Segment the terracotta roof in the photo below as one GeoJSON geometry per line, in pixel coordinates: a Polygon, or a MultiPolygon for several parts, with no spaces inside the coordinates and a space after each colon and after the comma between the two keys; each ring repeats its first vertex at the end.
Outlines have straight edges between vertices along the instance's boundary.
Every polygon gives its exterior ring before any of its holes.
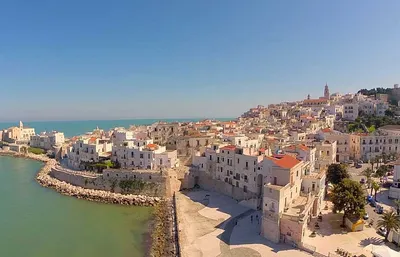
{"type": "Polygon", "coordinates": [[[156,144],[148,144],[147,143],[146,148],[152,149],[150,150],[154,150],[158,149],[158,145],[156,144]]]}
{"type": "Polygon", "coordinates": [[[323,131],[321,132],[328,133],[333,131],[329,128],[325,128],[321,130],[323,131]]]}
{"type": "Polygon", "coordinates": [[[319,102],[326,102],[329,100],[325,99],[307,99],[302,102],[306,103],[319,102]]]}
{"type": "Polygon", "coordinates": [[[221,148],[223,150],[235,150],[236,148],[236,146],[234,145],[228,145],[221,148]]]}
{"type": "Polygon", "coordinates": [[[296,158],[289,155],[281,154],[276,154],[278,155],[274,155],[271,157],[266,157],[275,163],[279,167],[291,169],[292,168],[301,162],[302,161],[297,160],[296,158]]]}
{"type": "Polygon", "coordinates": [[[295,151],[296,149],[300,149],[304,151],[308,151],[310,150],[306,145],[302,144],[297,144],[299,145],[292,145],[285,147],[285,149],[289,149],[295,151]]]}
{"type": "Polygon", "coordinates": [[[91,137],[88,141],[88,143],[96,143],[97,137],[91,137]]]}

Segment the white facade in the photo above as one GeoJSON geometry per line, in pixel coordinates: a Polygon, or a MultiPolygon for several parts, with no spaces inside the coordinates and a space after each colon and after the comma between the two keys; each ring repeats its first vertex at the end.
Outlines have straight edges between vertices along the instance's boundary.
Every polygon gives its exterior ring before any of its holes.
{"type": "Polygon", "coordinates": [[[389,109],[388,103],[383,102],[379,102],[378,104],[377,102],[376,109],[376,115],[379,116],[385,116],[385,111],[389,109]]]}
{"type": "Polygon", "coordinates": [[[60,145],[64,143],[65,141],[64,133],[60,132],[53,131],[51,132],[43,132],[40,134],[31,136],[30,141],[30,146],[33,147],[41,148],[47,150],[51,150],[53,146],[60,145]]]}
{"type": "Polygon", "coordinates": [[[95,163],[100,161],[101,157],[106,157],[112,150],[112,143],[107,140],[101,140],[97,138],[92,138],[88,139],[79,140],[75,143],[73,145],[69,150],[68,155],[68,164],[70,168],[77,169],[82,169],[84,163],[95,163]]]}
{"type": "Polygon", "coordinates": [[[354,121],[358,116],[358,112],[359,112],[358,108],[358,104],[344,104],[343,107],[343,119],[354,121]]]}
{"type": "Polygon", "coordinates": [[[137,141],[127,141],[120,145],[114,145],[112,149],[112,160],[119,163],[122,168],[137,169],[148,169],[169,168],[178,167],[177,151],[167,151],[165,146],[160,146],[152,143],[141,145],[147,141],[153,141],[151,140],[139,140],[137,141]]]}

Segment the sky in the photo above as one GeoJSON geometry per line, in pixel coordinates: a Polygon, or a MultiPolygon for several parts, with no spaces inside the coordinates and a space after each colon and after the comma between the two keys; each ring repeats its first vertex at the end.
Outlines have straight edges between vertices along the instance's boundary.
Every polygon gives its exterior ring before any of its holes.
{"type": "Polygon", "coordinates": [[[114,1],[94,0],[42,1],[0,0],[0,121],[10,121],[160,118],[237,117],[252,106],[305,99],[308,94],[316,98],[323,95],[323,87],[327,82],[331,92],[357,92],[360,88],[391,87],[400,80],[400,0],[346,0],[325,1],[317,0],[287,1],[247,0],[157,0],[122,0],[114,1]]]}

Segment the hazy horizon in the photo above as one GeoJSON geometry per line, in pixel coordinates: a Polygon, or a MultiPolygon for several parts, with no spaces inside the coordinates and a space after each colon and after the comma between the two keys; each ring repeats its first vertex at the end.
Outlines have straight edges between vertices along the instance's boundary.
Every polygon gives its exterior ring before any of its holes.
{"type": "Polygon", "coordinates": [[[70,1],[57,2],[40,0],[32,2],[16,0],[4,2],[0,10],[0,28],[2,32],[0,43],[0,82],[2,93],[0,120],[112,120],[130,117],[236,117],[253,106],[305,99],[309,93],[313,99],[323,95],[324,86],[327,82],[331,92],[353,93],[362,88],[390,87],[399,82],[400,54],[398,50],[400,19],[400,0],[387,0],[384,4],[372,0],[332,1],[305,0],[296,2],[254,0],[188,1],[182,0],[160,1],[156,0],[142,1],[123,0],[113,3],[104,0],[70,1]]]}

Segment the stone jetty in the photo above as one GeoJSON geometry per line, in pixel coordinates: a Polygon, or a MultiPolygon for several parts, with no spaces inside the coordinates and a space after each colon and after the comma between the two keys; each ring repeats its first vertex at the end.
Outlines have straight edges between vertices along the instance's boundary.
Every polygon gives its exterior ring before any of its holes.
{"type": "Polygon", "coordinates": [[[163,200],[159,197],[152,197],[143,195],[121,194],[101,190],[87,189],[76,186],[70,184],[52,177],[49,174],[52,168],[57,165],[57,161],[46,156],[42,155],[37,155],[29,153],[25,154],[0,150],[0,155],[6,155],[15,157],[26,158],[44,162],[45,164],[37,174],[36,179],[41,186],[55,189],[59,193],[70,196],[91,201],[106,203],[141,206],[153,206],[163,200]]]}

